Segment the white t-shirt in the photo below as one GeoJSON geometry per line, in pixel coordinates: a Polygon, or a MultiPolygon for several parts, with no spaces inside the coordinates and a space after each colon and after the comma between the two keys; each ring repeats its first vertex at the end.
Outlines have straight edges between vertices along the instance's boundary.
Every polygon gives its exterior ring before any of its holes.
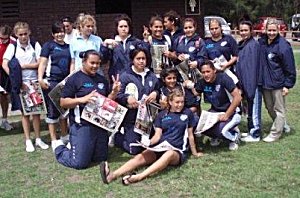
{"type": "Polygon", "coordinates": [[[79,35],[79,31],[77,29],[73,29],[71,33],[72,34],[65,34],[64,41],[66,44],[70,44],[72,40],[73,39],[79,35]]]}
{"type": "MultiPolygon", "coordinates": [[[[35,47],[31,46],[30,41],[28,41],[28,45],[24,48],[22,47],[18,39],[17,41],[17,47],[15,56],[18,60],[20,64],[20,65],[25,64],[29,64],[36,63],[39,58],[40,58],[41,48],[40,44],[36,41],[35,47]]],[[[37,80],[37,68],[35,69],[22,69],[22,80],[24,81],[33,80],[37,80]]],[[[15,48],[14,44],[9,44],[4,54],[3,59],[5,59],[9,61],[13,58],[15,50],[15,48]]]]}

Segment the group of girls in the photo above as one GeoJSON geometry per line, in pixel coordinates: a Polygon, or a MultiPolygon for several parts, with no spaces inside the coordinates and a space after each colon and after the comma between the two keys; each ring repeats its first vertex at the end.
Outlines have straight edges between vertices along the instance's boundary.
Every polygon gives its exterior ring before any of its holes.
{"type": "MultiPolygon", "coordinates": [[[[79,35],[72,39],[69,45],[64,42],[65,34],[65,28],[62,22],[54,23],[52,27],[53,40],[45,43],[42,49],[37,42],[35,47],[30,45],[30,30],[27,23],[17,23],[15,29],[18,47],[15,55],[21,65],[23,80],[38,80],[44,92],[48,111],[46,122],[48,123],[52,142],[52,147],[58,162],[66,166],[78,169],[86,168],[93,162],[100,163],[100,172],[104,183],[109,183],[118,177],[127,173],[141,166],[151,165],[141,173],[134,175],[127,175],[121,179],[125,185],[139,181],[154,173],[161,171],[169,165],[181,165],[187,158],[187,153],[190,148],[193,155],[198,157],[203,155],[197,148],[194,137],[193,130],[197,122],[196,116],[200,111],[200,97],[202,93],[205,101],[211,103],[211,112],[225,112],[219,118],[218,124],[204,133],[212,138],[211,145],[217,145],[222,140],[229,141],[229,150],[236,150],[238,146],[239,133],[237,127],[241,119],[239,107],[242,98],[239,86],[246,97],[249,104],[249,122],[248,127],[249,133],[245,138],[260,136],[260,116],[256,106],[259,102],[258,88],[260,81],[256,78],[251,79],[251,90],[247,88],[249,79],[245,73],[251,66],[244,58],[238,60],[238,56],[244,56],[248,43],[253,43],[251,35],[251,23],[245,22],[241,23],[240,28],[249,34],[242,34],[242,40],[238,45],[231,36],[222,34],[220,22],[216,20],[210,21],[209,26],[212,37],[204,40],[196,32],[197,26],[194,18],[187,18],[183,20],[183,30],[179,25],[179,16],[173,12],[169,12],[162,18],[156,15],[150,19],[149,27],[144,27],[143,40],[138,39],[132,35],[131,19],[126,15],[118,16],[115,20],[116,35],[111,39],[103,40],[94,34],[96,26],[96,21],[91,15],[80,16],[79,29],[79,35]],[[127,107],[128,111],[121,126],[119,131],[111,136],[114,144],[135,157],[115,171],[110,171],[107,161],[108,155],[108,132],[82,119],[80,115],[86,103],[95,101],[96,92],[116,101],[120,104],[127,107]],[[157,116],[154,122],[154,132],[149,140],[142,143],[150,147],[166,141],[179,150],[170,150],[162,152],[156,152],[140,147],[131,147],[130,144],[142,140],[141,135],[133,131],[139,105],[143,97],[146,103],[160,102],[162,110],[157,116]],[[60,116],[54,105],[47,96],[52,88],[71,73],[62,92],[60,102],[61,107],[70,109],[69,116],[69,146],[61,139],[56,141],[56,123],[60,122],[61,126],[62,137],[67,137],[67,119],[60,116]],[[151,69],[150,49],[152,45],[168,45],[168,49],[162,53],[170,61],[158,78],[151,69]],[[173,66],[182,61],[188,61],[188,66],[192,69],[199,69],[203,77],[196,82],[181,82],[177,71],[173,66]],[[237,73],[242,85],[237,85],[230,77],[223,72],[227,68],[233,70],[237,61],[237,73]],[[109,62],[109,79],[106,79],[100,66],[101,62],[109,62]],[[227,59],[218,70],[214,67],[213,60],[222,56],[227,59]],[[164,24],[166,29],[164,34],[164,24]]],[[[34,150],[29,134],[29,116],[22,115],[22,120],[26,141],[26,151],[30,152],[34,150]]],[[[33,115],[33,122],[36,135],[36,145],[44,149],[48,147],[39,137],[40,115],[33,115]]],[[[13,45],[11,45],[6,55],[4,55],[3,68],[9,73],[7,64],[13,56],[13,45]]],[[[293,86],[293,79],[285,83],[285,90],[293,86]]],[[[254,64],[258,58],[254,54],[253,59],[254,64]]],[[[274,140],[281,136],[276,133],[276,137],[271,136],[274,140]]],[[[276,39],[281,36],[276,33],[276,39]]],[[[276,113],[272,118],[276,119],[276,113]]]]}

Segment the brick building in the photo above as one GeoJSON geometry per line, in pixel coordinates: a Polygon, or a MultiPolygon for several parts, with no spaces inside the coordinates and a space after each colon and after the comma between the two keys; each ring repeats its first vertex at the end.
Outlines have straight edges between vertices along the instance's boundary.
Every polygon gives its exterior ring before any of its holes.
{"type": "Polygon", "coordinates": [[[115,16],[121,13],[127,13],[132,18],[133,24],[133,31],[136,36],[141,37],[143,25],[148,25],[148,22],[151,16],[155,14],[162,14],[171,9],[177,11],[180,15],[184,17],[188,15],[195,18],[198,22],[198,32],[202,33],[202,18],[200,10],[200,0],[196,0],[196,6],[193,11],[189,3],[194,2],[189,0],[107,0],[48,0],[44,1],[38,0],[0,0],[0,24],[8,24],[12,26],[16,21],[24,21],[28,22],[31,28],[33,37],[42,42],[50,39],[51,25],[54,21],[60,19],[65,16],[69,16],[74,19],[75,19],[78,13],[84,12],[94,15],[97,21],[97,26],[98,34],[103,38],[111,37],[114,32],[114,27],[113,20],[115,16]]]}

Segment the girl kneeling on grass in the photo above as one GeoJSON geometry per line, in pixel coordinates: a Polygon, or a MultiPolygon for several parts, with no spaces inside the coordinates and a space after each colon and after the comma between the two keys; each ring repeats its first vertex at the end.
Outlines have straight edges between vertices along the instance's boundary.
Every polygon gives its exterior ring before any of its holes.
{"type": "Polygon", "coordinates": [[[138,182],[153,174],[165,169],[168,165],[177,166],[183,164],[187,158],[188,144],[188,140],[193,155],[199,157],[203,155],[201,152],[197,152],[192,128],[193,114],[190,109],[184,108],[184,95],[181,90],[175,89],[168,97],[169,108],[160,112],[154,122],[155,130],[155,135],[151,138],[148,146],[150,147],[166,141],[177,149],[175,150],[170,150],[159,152],[155,152],[151,150],[147,149],[134,157],[118,169],[111,173],[107,162],[102,162],[100,165],[100,171],[103,182],[107,184],[119,177],[142,166],[149,165],[149,167],[139,174],[130,174],[123,177],[121,182],[125,185],[128,185],[132,183],[138,182]]]}

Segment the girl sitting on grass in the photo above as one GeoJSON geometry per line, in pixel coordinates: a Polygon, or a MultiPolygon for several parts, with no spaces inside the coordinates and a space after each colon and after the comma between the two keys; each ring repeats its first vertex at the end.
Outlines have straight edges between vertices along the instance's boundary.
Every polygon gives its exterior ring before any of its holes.
{"type": "Polygon", "coordinates": [[[153,174],[160,172],[170,165],[173,166],[177,166],[182,164],[187,160],[188,142],[189,139],[189,145],[194,156],[199,157],[203,155],[203,153],[197,151],[192,128],[193,114],[190,110],[184,107],[184,95],[181,90],[175,89],[168,97],[168,102],[169,108],[160,112],[156,118],[154,123],[155,127],[155,135],[150,140],[146,146],[152,147],[166,141],[175,148],[160,152],[155,152],[149,149],[145,150],[131,159],[118,169],[112,172],[111,173],[107,162],[102,162],[100,165],[100,171],[103,182],[107,184],[119,177],[140,167],[150,165],[149,167],[139,174],[130,174],[123,177],[121,182],[125,185],[138,182],[153,174]]]}

